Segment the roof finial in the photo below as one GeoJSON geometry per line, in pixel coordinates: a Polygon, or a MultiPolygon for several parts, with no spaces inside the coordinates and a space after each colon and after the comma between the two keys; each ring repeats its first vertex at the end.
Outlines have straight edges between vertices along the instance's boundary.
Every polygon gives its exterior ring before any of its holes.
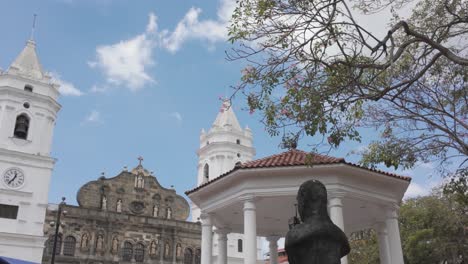
{"type": "Polygon", "coordinates": [[[30,41],[34,41],[34,37],[36,22],[37,14],[33,14],[33,22],[31,32],[30,41]]]}
{"type": "Polygon", "coordinates": [[[139,166],[142,166],[142,161],[144,160],[142,156],[140,156],[137,158],[139,161],[139,166]]]}

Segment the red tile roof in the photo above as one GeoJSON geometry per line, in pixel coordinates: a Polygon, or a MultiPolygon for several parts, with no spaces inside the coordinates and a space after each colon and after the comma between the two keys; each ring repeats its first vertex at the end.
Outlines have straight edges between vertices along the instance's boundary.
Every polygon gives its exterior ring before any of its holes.
{"type": "Polygon", "coordinates": [[[188,195],[209,184],[227,176],[233,172],[240,169],[266,168],[296,166],[304,166],[328,164],[344,164],[375,172],[396,178],[408,181],[412,181],[410,177],[404,176],[375,169],[365,167],[354,163],[346,162],[344,158],[338,158],[314,153],[310,153],[300,150],[292,149],[282,153],[251,161],[237,165],[230,171],[195,188],[184,192],[188,195]]]}
{"type": "Polygon", "coordinates": [[[291,150],[278,154],[270,156],[260,159],[247,162],[240,165],[240,168],[260,168],[271,167],[294,166],[299,166],[319,164],[331,164],[344,162],[344,158],[337,158],[319,154],[309,153],[301,150],[291,149],[291,150]]]}

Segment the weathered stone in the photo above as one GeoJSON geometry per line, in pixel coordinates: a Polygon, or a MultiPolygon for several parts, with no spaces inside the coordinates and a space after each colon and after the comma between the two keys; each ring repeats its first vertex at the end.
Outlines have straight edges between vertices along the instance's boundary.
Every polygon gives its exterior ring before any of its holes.
{"type": "MultiPolygon", "coordinates": [[[[63,210],[67,212],[62,218],[64,224],[61,230],[62,243],[60,245],[60,252],[55,259],[56,264],[67,263],[74,263],[78,264],[97,263],[106,264],[132,262],[169,264],[178,263],[184,263],[184,258],[176,255],[177,244],[182,250],[189,249],[194,253],[192,263],[196,264],[199,258],[194,255],[200,249],[201,233],[200,224],[185,221],[189,214],[189,206],[186,200],[181,196],[176,194],[175,190],[162,187],[154,176],[149,173],[140,165],[130,172],[124,171],[115,177],[91,181],[80,188],[77,197],[79,206],[65,205],[63,210]],[[132,247],[132,257],[130,262],[123,259],[125,243],[130,243],[132,247]],[[66,248],[71,243],[64,242],[72,237],[75,242],[73,256],[65,256],[66,248]],[[141,247],[144,251],[142,260],[138,261],[135,257],[137,247],[141,247]],[[159,207],[158,216],[153,216],[155,206],[159,207]],[[102,197],[106,197],[105,208],[103,208],[102,197]],[[168,208],[170,208],[170,219],[167,219],[168,208]],[[143,180],[136,181],[141,176],[143,180]],[[153,244],[151,253],[149,247],[153,244]]],[[[55,221],[56,215],[56,210],[48,210],[44,228],[49,239],[46,243],[43,260],[43,264],[50,263],[54,229],[49,223],[55,221]]]]}

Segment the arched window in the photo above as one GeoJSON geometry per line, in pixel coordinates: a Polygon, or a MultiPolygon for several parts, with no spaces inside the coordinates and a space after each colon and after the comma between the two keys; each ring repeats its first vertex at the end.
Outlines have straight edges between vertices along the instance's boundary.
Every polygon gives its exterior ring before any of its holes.
{"type": "Polygon", "coordinates": [[[29,117],[25,114],[24,113],[17,116],[14,131],[14,137],[26,140],[28,135],[29,125],[30,121],[29,117]]]}
{"type": "Polygon", "coordinates": [[[197,248],[199,249],[196,249],[195,256],[195,264],[200,264],[201,260],[201,249],[197,248]]]}
{"type": "Polygon", "coordinates": [[[122,259],[125,261],[131,261],[133,254],[133,247],[131,243],[129,242],[125,242],[123,248],[122,254],[122,259]]]}
{"type": "Polygon", "coordinates": [[[237,142],[235,143],[240,145],[241,143],[240,139],[238,139],[235,141],[237,142]]]}
{"type": "Polygon", "coordinates": [[[210,180],[209,179],[209,166],[210,165],[206,164],[204,166],[203,173],[205,182],[206,181],[210,180]]]}
{"type": "Polygon", "coordinates": [[[46,242],[45,246],[46,250],[46,254],[51,255],[52,255],[53,243],[53,236],[51,236],[46,242]]]}
{"type": "MultiPolygon", "coordinates": [[[[54,238],[53,234],[52,237],[51,235],[48,241],[47,250],[47,252],[50,256],[51,255],[53,254],[54,238]]],[[[55,255],[60,255],[61,251],[62,240],[62,236],[59,234],[57,237],[57,241],[55,255]]]]}
{"type": "Polygon", "coordinates": [[[184,264],[192,264],[193,258],[193,253],[192,249],[188,248],[186,248],[184,252],[184,264]]]}
{"type": "Polygon", "coordinates": [[[243,252],[243,243],[242,239],[238,239],[237,243],[238,245],[237,244],[238,250],[238,252],[243,252]]]}
{"type": "Polygon", "coordinates": [[[28,92],[33,92],[33,86],[28,84],[24,86],[24,90],[28,92]]]}
{"type": "Polygon", "coordinates": [[[135,261],[138,262],[142,262],[144,261],[144,257],[145,249],[143,244],[139,243],[138,243],[135,248],[135,261]]]}
{"type": "Polygon", "coordinates": [[[71,236],[68,236],[65,238],[63,250],[63,255],[69,256],[73,256],[75,255],[76,241],[75,237],[71,236]]]}

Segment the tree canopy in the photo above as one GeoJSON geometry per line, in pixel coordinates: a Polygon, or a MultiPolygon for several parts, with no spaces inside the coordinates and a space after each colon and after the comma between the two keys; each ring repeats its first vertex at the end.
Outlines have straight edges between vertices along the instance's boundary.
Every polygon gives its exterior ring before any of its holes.
{"type": "MultiPolygon", "coordinates": [[[[401,237],[405,263],[410,264],[443,263],[448,263],[452,264],[465,263],[468,257],[468,231],[466,228],[468,225],[468,219],[466,203],[466,192],[465,195],[465,204],[461,203],[459,199],[450,193],[445,193],[438,190],[436,190],[428,196],[413,198],[406,201],[401,205],[399,218],[401,237]]],[[[366,233],[358,239],[352,239],[350,244],[352,249],[349,258],[351,264],[374,263],[379,263],[378,246],[375,232],[371,231],[366,233]]]]}
{"type": "Polygon", "coordinates": [[[468,158],[468,38],[468,0],[237,0],[237,6],[234,12],[229,29],[230,40],[236,45],[227,53],[230,60],[242,60],[248,64],[242,72],[241,83],[235,90],[245,94],[250,111],[259,111],[263,117],[263,121],[270,135],[282,135],[284,147],[294,146],[303,136],[321,136],[319,142],[313,146],[314,150],[324,146],[334,148],[348,140],[361,141],[360,128],[376,128],[380,135],[362,153],[361,163],[367,166],[375,166],[380,163],[397,168],[411,168],[418,162],[437,161],[442,167],[451,162],[463,167],[468,158]],[[389,26],[380,30],[383,34],[372,32],[366,24],[359,22],[359,18],[366,14],[388,14],[389,26]],[[409,16],[400,15],[409,10],[413,10],[409,16]]]}

